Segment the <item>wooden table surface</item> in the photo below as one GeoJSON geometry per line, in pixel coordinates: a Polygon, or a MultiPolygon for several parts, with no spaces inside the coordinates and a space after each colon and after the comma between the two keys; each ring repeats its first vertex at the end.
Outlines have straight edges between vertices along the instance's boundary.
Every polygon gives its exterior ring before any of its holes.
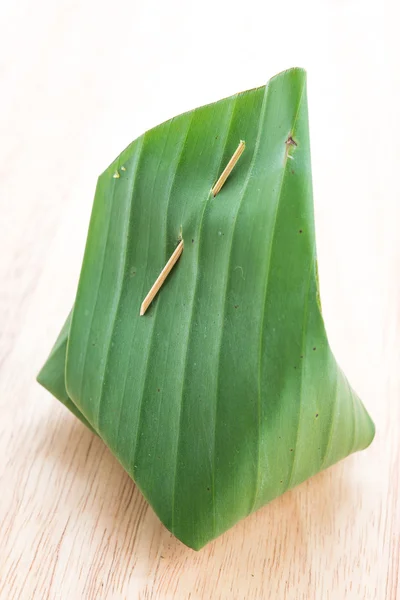
{"type": "Polygon", "coordinates": [[[1,4],[0,75],[0,599],[211,599],[389,599],[400,598],[400,237],[399,232],[400,94],[397,2],[334,0],[278,3],[277,7],[251,0],[236,8],[230,3],[205,0],[201,3],[121,0],[117,3],[70,0],[18,0],[1,4]],[[257,512],[197,553],[183,546],[162,526],[129,477],[101,442],[34,381],[74,298],[97,175],[140,132],[179,112],[246,88],[262,85],[274,72],[296,65],[307,67],[317,236],[322,303],[330,342],[338,360],[373,417],[378,431],[370,448],[325,471],[257,512]]]}

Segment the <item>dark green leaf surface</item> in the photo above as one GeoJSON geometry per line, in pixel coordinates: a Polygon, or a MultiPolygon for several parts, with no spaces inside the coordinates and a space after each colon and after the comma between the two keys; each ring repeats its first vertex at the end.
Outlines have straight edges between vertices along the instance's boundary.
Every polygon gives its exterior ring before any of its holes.
{"type": "Polygon", "coordinates": [[[38,380],[100,435],[145,495],[164,524],[188,546],[198,549],[253,511],[320,470],[371,443],[375,426],[335,361],[328,344],[320,310],[317,278],[305,72],[296,68],[274,77],[266,87],[255,89],[181,115],[153,129],[131,144],[99,178],[78,290],[70,326],[68,320],[38,380]],[[185,251],[145,316],[139,317],[140,304],[182,236],[185,251]],[[219,195],[214,199],[210,190],[242,138],[247,148],[219,195]]]}

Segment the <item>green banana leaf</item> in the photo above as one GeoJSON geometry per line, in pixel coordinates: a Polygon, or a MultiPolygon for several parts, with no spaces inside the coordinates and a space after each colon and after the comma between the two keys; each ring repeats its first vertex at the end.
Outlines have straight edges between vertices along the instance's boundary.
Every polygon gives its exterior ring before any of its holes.
{"type": "Polygon", "coordinates": [[[133,142],[99,178],[74,309],[37,380],[103,439],[138,486],[166,527],[185,544],[197,550],[249,514],[312,475],[371,443],[375,426],[334,359],[327,340],[319,299],[315,241],[305,71],[293,68],[274,77],[265,87],[250,90],[179,116],[151,130],[133,142]],[[183,254],[145,315],[139,316],[141,303],[181,238],[184,242],[183,254]],[[210,190],[241,140],[246,141],[246,149],[219,194],[214,198],[210,190]]]}

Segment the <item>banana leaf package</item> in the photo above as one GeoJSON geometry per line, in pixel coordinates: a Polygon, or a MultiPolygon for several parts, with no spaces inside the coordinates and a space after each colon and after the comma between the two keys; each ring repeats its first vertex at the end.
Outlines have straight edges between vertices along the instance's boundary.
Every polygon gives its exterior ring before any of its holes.
{"type": "Polygon", "coordinates": [[[273,78],[265,87],[250,90],[179,116],[152,129],[133,142],[99,178],[75,304],[37,380],[103,439],[145,496],[164,525],[185,544],[197,550],[254,511],[312,475],[371,443],[375,432],[372,421],[332,355],[324,327],[318,291],[305,71],[293,68],[273,78]],[[180,257],[145,311],[143,300],[178,247],[180,257]],[[215,185],[228,162],[232,169],[224,185],[215,185]]]}

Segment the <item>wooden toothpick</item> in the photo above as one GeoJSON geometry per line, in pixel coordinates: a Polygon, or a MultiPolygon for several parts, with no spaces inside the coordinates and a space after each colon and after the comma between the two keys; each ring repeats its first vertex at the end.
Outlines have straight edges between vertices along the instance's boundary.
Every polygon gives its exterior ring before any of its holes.
{"type": "Polygon", "coordinates": [[[148,293],[141,305],[140,310],[140,316],[143,316],[147,310],[149,306],[164,283],[167,277],[182,253],[184,244],[182,239],[179,244],[176,248],[148,293]]]}
{"type": "MultiPolygon", "coordinates": [[[[145,298],[142,303],[140,309],[140,316],[144,315],[160,289],[182,253],[184,245],[182,239],[164,267],[145,298]]],[[[236,150],[218,179],[211,191],[214,197],[218,194],[245,149],[245,142],[241,140],[236,150]]],[[[125,170],[122,166],[120,170],[125,170]]]]}
{"type": "Polygon", "coordinates": [[[212,193],[214,197],[217,195],[223,186],[234,167],[245,149],[245,141],[241,140],[236,150],[230,160],[212,189],[212,193]]]}

